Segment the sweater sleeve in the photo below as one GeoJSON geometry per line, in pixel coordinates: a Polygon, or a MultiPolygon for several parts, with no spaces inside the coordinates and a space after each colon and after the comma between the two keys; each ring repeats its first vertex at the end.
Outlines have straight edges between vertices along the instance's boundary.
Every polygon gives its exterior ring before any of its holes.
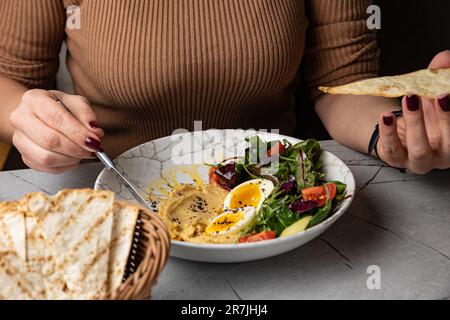
{"type": "Polygon", "coordinates": [[[64,38],[65,20],[65,12],[62,0],[0,0],[0,76],[17,81],[29,88],[51,88],[54,84],[59,65],[59,52],[64,38]]]}
{"type": "Polygon", "coordinates": [[[303,64],[303,77],[309,88],[313,100],[317,100],[322,94],[318,89],[319,86],[336,86],[367,78],[376,76],[378,72],[378,54],[376,32],[368,29],[367,24],[367,9],[371,4],[371,0],[306,0],[306,13],[309,19],[309,26],[306,37],[306,46],[303,64]]]}

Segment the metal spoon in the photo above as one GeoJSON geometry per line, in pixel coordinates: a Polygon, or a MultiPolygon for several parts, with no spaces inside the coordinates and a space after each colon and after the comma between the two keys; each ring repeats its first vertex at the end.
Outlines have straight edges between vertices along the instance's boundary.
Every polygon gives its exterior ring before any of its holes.
{"type": "MultiPolygon", "coordinates": [[[[114,163],[106,153],[102,151],[94,152],[98,158],[104,165],[107,169],[112,171],[123,183],[127,189],[138,203],[149,209],[153,211],[151,207],[141,194],[139,192],[132,182],[131,182],[121,173],[119,171],[114,163]]],[[[69,112],[70,111],[61,99],[57,95],[52,94],[53,99],[62,106],[69,112]]]]}

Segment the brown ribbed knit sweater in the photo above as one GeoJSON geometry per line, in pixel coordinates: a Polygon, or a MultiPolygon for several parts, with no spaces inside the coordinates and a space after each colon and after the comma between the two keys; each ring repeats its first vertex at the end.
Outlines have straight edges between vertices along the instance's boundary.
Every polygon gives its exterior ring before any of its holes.
{"type": "Polygon", "coordinates": [[[103,143],[106,150],[114,155],[143,142],[169,134],[176,128],[192,129],[194,120],[203,120],[203,128],[276,128],[287,134],[292,133],[295,123],[293,94],[299,73],[308,84],[313,98],[319,95],[316,89],[318,85],[336,85],[375,75],[377,67],[375,35],[366,28],[366,10],[370,1],[361,0],[73,0],[0,0],[0,75],[20,82],[31,88],[51,88],[58,68],[58,54],[63,41],[67,42],[69,52],[67,62],[77,94],[86,96],[92,104],[106,133],[103,143]],[[81,28],[77,30],[66,29],[66,7],[73,3],[81,8],[81,28]]]}

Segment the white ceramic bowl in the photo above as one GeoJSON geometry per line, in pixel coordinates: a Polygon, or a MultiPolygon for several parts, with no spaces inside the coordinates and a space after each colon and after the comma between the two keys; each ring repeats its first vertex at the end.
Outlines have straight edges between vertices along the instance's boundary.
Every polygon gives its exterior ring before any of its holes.
{"type": "MultiPolygon", "coordinates": [[[[237,130],[210,130],[192,133],[183,133],[155,140],[136,147],[124,153],[115,159],[118,169],[128,177],[140,190],[144,194],[151,192],[158,197],[165,197],[162,191],[175,181],[179,183],[193,183],[193,177],[197,180],[208,181],[208,165],[188,165],[180,164],[180,160],[195,160],[200,163],[214,163],[235,156],[242,156],[246,147],[245,138],[256,134],[265,141],[286,139],[292,143],[298,143],[298,139],[272,133],[237,130]]],[[[239,244],[198,244],[176,241],[171,241],[171,256],[196,261],[219,263],[243,262],[266,258],[281,254],[301,246],[318,236],[333,224],[346,210],[350,205],[354,196],[355,188],[355,181],[351,172],[344,162],[329,152],[322,152],[321,159],[326,181],[336,180],[346,183],[348,197],[340,204],[335,213],[324,222],[294,236],[253,243],[239,244]]],[[[132,197],[112,173],[104,169],[99,176],[95,184],[95,189],[113,190],[119,200],[133,201],[132,197]]]]}

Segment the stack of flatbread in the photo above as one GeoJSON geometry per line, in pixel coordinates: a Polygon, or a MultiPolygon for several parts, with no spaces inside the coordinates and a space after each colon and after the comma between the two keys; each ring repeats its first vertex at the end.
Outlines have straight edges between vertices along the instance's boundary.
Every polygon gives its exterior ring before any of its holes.
{"type": "Polygon", "coordinates": [[[113,192],[86,190],[64,190],[53,196],[48,196],[42,193],[32,193],[25,196],[21,201],[0,203],[0,299],[101,299],[104,295],[120,286],[123,278],[132,242],[139,210],[136,206],[115,202],[113,192]]]}
{"type": "Polygon", "coordinates": [[[333,94],[373,95],[373,96],[396,97],[413,94],[432,99],[444,94],[450,94],[450,68],[444,69],[426,69],[403,75],[375,78],[364,80],[337,87],[319,87],[320,90],[326,93],[333,94]]]}

